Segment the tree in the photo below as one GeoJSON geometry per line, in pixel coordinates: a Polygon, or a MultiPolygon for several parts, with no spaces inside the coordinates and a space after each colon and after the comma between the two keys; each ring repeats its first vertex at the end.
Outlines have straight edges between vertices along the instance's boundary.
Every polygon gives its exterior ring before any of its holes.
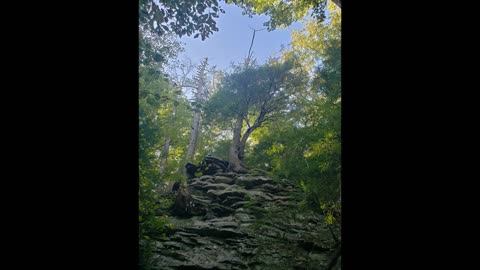
{"type": "MultiPolygon", "coordinates": [[[[269,16],[269,21],[264,23],[264,24],[270,32],[278,27],[286,27],[303,18],[311,11],[311,16],[315,18],[318,22],[322,22],[326,18],[325,9],[327,5],[327,0],[226,0],[227,3],[234,3],[244,9],[245,14],[252,16],[255,14],[260,15],[260,14],[269,16]]],[[[341,8],[341,0],[333,0],[331,1],[341,8]]]]}
{"type": "Polygon", "coordinates": [[[191,128],[190,139],[187,150],[186,158],[186,162],[191,162],[194,155],[197,141],[199,134],[199,128],[201,113],[201,108],[204,103],[208,97],[209,92],[207,83],[207,78],[208,58],[205,58],[201,63],[197,69],[196,77],[194,77],[195,87],[195,99],[193,103],[193,113],[192,124],[191,128]]]}
{"type": "Polygon", "coordinates": [[[146,30],[139,28],[139,62],[141,66],[155,66],[159,69],[163,69],[163,67],[167,64],[167,60],[176,58],[183,50],[180,43],[172,33],[167,33],[161,36],[159,36],[152,32],[147,29],[146,30]]]}
{"type": "Polygon", "coordinates": [[[218,0],[182,0],[178,1],[162,0],[155,1],[151,0],[139,0],[139,22],[141,28],[155,33],[161,36],[167,33],[174,33],[180,37],[184,35],[190,36],[194,34],[194,38],[201,36],[203,41],[214,31],[218,31],[216,25],[215,18],[219,18],[219,13],[226,13],[219,5],[218,0]]]}
{"type": "Polygon", "coordinates": [[[237,66],[234,72],[226,75],[222,83],[222,87],[212,96],[209,102],[207,112],[211,118],[219,119],[226,118],[234,120],[234,125],[232,129],[233,135],[230,146],[229,153],[230,170],[237,172],[246,172],[246,167],[243,161],[245,156],[245,147],[248,139],[252,133],[266,123],[275,119],[283,110],[288,97],[288,90],[291,86],[290,74],[291,62],[284,62],[282,63],[273,60],[262,66],[255,66],[251,61],[249,66],[237,66]],[[245,121],[247,128],[243,129],[245,121]]]}
{"type": "MultiPolygon", "coordinates": [[[[284,51],[282,57],[286,59],[294,59],[295,72],[310,74],[305,81],[298,81],[302,86],[290,96],[289,103],[291,109],[277,121],[253,135],[253,139],[258,143],[252,147],[246,160],[281,178],[298,179],[303,187],[305,196],[305,205],[317,211],[326,213],[329,222],[333,222],[335,211],[339,211],[339,205],[341,181],[341,49],[340,26],[340,9],[333,5],[329,5],[329,16],[326,21],[320,23],[315,20],[309,20],[301,31],[297,31],[292,37],[291,48],[284,51]]],[[[297,78],[303,78],[299,73],[297,78]]]]}
{"type": "MultiPolygon", "coordinates": [[[[161,158],[159,172],[161,176],[164,174],[167,163],[170,148],[170,144],[172,140],[172,136],[178,137],[178,133],[176,134],[171,134],[171,132],[168,132],[167,138],[166,138],[164,146],[160,154],[161,158]]],[[[173,110],[170,123],[168,123],[167,128],[169,127],[169,131],[171,130],[175,130],[176,125],[177,113],[177,108],[180,103],[179,104],[178,98],[179,100],[179,95],[181,95],[181,90],[177,90],[173,92],[175,97],[169,99],[170,101],[173,105],[173,110]]]]}
{"type": "MultiPolygon", "coordinates": [[[[210,36],[214,31],[218,31],[215,20],[219,17],[220,13],[226,13],[219,4],[220,0],[182,0],[178,1],[162,0],[155,1],[151,0],[139,0],[139,22],[140,28],[144,31],[149,31],[158,35],[162,36],[167,33],[173,33],[181,37],[185,35],[189,36],[194,35],[194,39],[200,36],[203,41],[210,36]]],[[[278,27],[283,27],[288,26],[304,17],[311,11],[312,16],[322,22],[325,17],[325,7],[328,0],[224,0],[226,4],[234,4],[244,9],[244,13],[252,16],[255,14],[262,14],[271,17],[265,24],[270,31],[278,27]]],[[[341,0],[333,0],[334,3],[341,8],[341,0]]]]}
{"type": "Polygon", "coordinates": [[[187,144],[190,115],[189,103],[178,88],[172,85],[170,81],[158,70],[149,66],[139,66],[139,73],[139,174],[139,236],[142,244],[140,252],[141,258],[140,263],[143,269],[147,269],[151,256],[153,243],[149,241],[150,237],[158,235],[165,231],[168,225],[164,216],[157,216],[161,204],[168,204],[168,200],[161,199],[155,190],[171,181],[176,179],[178,168],[183,166],[184,148],[187,144]]]}
{"type": "Polygon", "coordinates": [[[155,218],[155,212],[157,208],[156,203],[156,196],[154,191],[158,177],[158,170],[155,161],[155,154],[156,148],[162,137],[165,134],[161,128],[160,122],[156,121],[159,102],[162,95],[168,91],[168,84],[165,80],[161,79],[161,73],[150,68],[144,67],[139,67],[139,89],[140,93],[139,106],[139,201],[139,219],[140,255],[140,266],[144,269],[148,269],[147,267],[150,263],[152,249],[151,244],[148,240],[150,234],[156,230],[162,231],[166,220],[155,218]]]}

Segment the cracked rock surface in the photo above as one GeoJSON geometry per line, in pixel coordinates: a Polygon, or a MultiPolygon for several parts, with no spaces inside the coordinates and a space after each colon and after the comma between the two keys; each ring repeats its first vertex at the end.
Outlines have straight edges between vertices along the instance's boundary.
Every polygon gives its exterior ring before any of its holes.
{"type": "Polygon", "coordinates": [[[341,256],[332,267],[327,267],[331,263],[333,254],[337,251],[337,243],[332,235],[332,231],[339,237],[339,229],[335,227],[330,230],[325,221],[325,217],[317,213],[301,211],[298,205],[301,191],[296,184],[287,180],[275,181],[267,177],[245,174],[222,173],[215,175],[210,175],[194,178],[188,186],[195,207],[200,210],[198,215],[187,218],[182,218],[169,216],[169,221],[175,225],[165,236],[156,238],[154,260],[156,268],[161,269],[312,269],[340,269],[341,256]]]}

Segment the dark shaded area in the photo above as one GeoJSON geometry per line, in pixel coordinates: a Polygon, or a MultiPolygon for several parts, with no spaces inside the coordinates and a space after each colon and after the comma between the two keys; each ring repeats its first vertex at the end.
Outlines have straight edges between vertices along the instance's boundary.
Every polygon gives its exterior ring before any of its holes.
{"type": "Polygon", "coordinates": [[[201,173],[201,175],[213,175],[217,173],[224,173],[228,171],[229,163],[228,161],[218,158],[211,156],[206,156],[198,166],[189,162],[185,166],[186,170],[187,180],[195,178],[197,173],[201,173]]]}
{"type": "Polygon", "coordinates": [[[186,217],[190,214],[192,207],[192,198],[190,193],[186,186],[182,186],[177,192],[177,193],[174,204],[172,208],[172,214],[182,217],[186,217]]]}
{"type": "Polygon", "coordinates": [[[180,186],[180,181],[176,181],[172,187],[172,192],[174,192],[178,190],[179,190],[180,186]]]}
{"type": "Polygon", "coordinates": [[[185,166],[186,169],[187,179],[191,179],[195,177],[195,173],[197,172],[199,168],[195,165],[191,163],[187,163],[185,166]]]}

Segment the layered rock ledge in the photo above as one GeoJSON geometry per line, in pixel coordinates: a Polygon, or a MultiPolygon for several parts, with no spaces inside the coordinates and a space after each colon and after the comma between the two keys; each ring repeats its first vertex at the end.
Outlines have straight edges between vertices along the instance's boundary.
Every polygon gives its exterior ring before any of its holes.
{"type": "Polygon", "coordinates": [[[337,256],[338,248],[339,228],[327,226],[324,215],[300,209],[299,204],[301,197],[301,190],[294,182],[286,180],[275,181],[264,176],[229,173],[221,173],[214,175],[207,175],[193,179],[188,186],[193,206],[196,210],[196,215],[186,218],[169,216],[169,221],[175,225],[167,234],[156,238],[154,261],[157,269],[312,269],[340,269],[341,257],[337,256]]]}

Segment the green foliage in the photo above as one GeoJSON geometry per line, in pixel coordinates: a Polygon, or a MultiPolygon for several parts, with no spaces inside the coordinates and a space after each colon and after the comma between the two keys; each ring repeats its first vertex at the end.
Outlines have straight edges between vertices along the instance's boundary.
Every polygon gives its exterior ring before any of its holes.
{"type": "Polygon", "coordinates": [[[152,238],[163,234],[171,226],[167,221],[166,216],[156,216],[156,212],[160,209],[160,204],[157,204],[158,196],[154,191],[154,187],[153,183],[141,175],[140,177],[139,198],[139,224],[140,256],[139,261],[140,269],[151,269],[152,259],[152,253],[154,249],[154,243],[152,238]]]}
{"type": "Polygon", "coordinates": [[[230,123],[233,135],[230,146],[228,160],[233,171],[238,172],[246,172],[244,160],[245,154],[245,149],[251,134],[267,124],[274,121],[283,114],[287,105],[289,93],[295,89],[295,80],[290,71],[292,67],[292,62],[287,60],[280,62],[276,59],[272,59],[264,65],[258,66],[248,57],[244,65],[235,67],[233,72],[224,76],[220,88],[210,99],[205,107],[206,119],[212,121],[226,121],[230,123]]]}
{"type": "MultiPolygon", "coordinates": [[[[219,0],[182,0],[178,1],[164,0],[159,0],[157,5],[153,0],[139,0],[139,20],[141,29],[155,33],[161,36],[167,33],[173,33],[181,37],[185,35],[189,36],[193,35],[194,38],[201,37],[203,41],[215,31],[219,30],[216,25],[216,18],[218,20],[220,13],[226,13],[219,4],[219,0]]],[[[326,12],[327,0],[225,0],[225,4],[234,4],[240,7],[244,10],[243,14],[248,14],[251,18],[254,14],[261,15],[267,15],[270,19],[263,24],[271,31],[279,27],[286,27],[310,14],[316,21],[321,22],[326,18],[326,12]]]]}
{"type": "Polygon", "coordinates": [[[182,0],[178,1],[166,0],[158,0],[159,5],[152,0],[139,0],[139,21],[141,28],[155,33],[161,36],[167,33],[174,33],[180,37],[184,35],[190,36],[194,34],[194,38],[201,36],[203,41],[214,31],[218,31],[215,20],[220,14],[225,12],[219,5],[218,0],[182,0]]]}
{"type": "MultiPolygon", "coordinates": [[[[249,164],[255,164],[258,168],[271,172],[279,177],[301,181],[304,192],[304,206],[322,212],[320,206],[325,203],[329,205],[337,203],[340,197],[341,167],[341,48],[339,10],[333,6],[327,22],[321,23],[310,21],[303,29],[293,36],[292,49],[284,51],[283,57],[287,59],[295,59],[296,68],[292,69],[299,77],[306,72],[312,72],[310,78],[302,82],[304,86],[294,93],[289,100],[289,110],[276,122],[252,135],[252,139],[255,143],[250,147],[245,161],[249,164]]],[[[329,215],[328,222],[334,222],[333,215],[329,215]]]]}
{"type": "Polygon", "coordinates": [[[171,146],[168,154],[169,158],[165,172],[164,177],[169,180],[174,180],[175,176],[178,172],[178,166],[183,161],[185,153],[185,147],[188,140],[188,136],[191,114],[190,106],[188,100],[178,90],[178,88],[172,86],[161,73],[151,70],[155,70],[148,67],[140,67],[139,88],[139,151],[141,165],[149,170],[149,179],[158,179],[159,159],[159,155],[164,145],[167,137],[171,138],[171,146]]]}
{"type": "Polygon", "coordinates": [[[311,16],[320,22],[325,19],[325,15],[327,0],[226,0],[227,3],[234,3],[244,9],[244,13],[249,15],[260,14],[269,16],[270,20],[264,23],[270,32],[278,27],[287,27],[294,22],[299,20],[306,16],[310,12],[311,16]]]}
{"type": "Polygon", "coordinates": [[[299,128],[300,127],[290,127],[291,123],[285,122],[285,125],[272,125],[268,128],[270,132],[264,137],[259,137],[259,143],[253,147],[252,153],[246,157],[249,164],[257,164],[281,178],[303,180],[307,204],[313,208],[317,208],[321,201],[333,201],[338,197],[340,176],[340,140],[331,133],[326,133],[322,130],[328,125],[315,126],[299,128]]]}
{"type": "Polygon", "coordinates": [[[224,121],[227,119],[229,124],[238,115],[243,115],[247,121],[247,126],[260,125],[265,122],[273,120],[275,116],[281,112],[281,109],[285,107],[289,92],[287,91],[290,81],[290,70],[292,67],[292,62],[286,61],[281,63],[275,60],[271,60],[270,62],[262,66],[236,67],[232,73],[226,74],[222,81],[221,87],[210,99],[206,106],[206,119],[209,121],[224,121]],[[255,122],[261,113],[265,114],[263,120],[257,123],[255,122]]]}
{"type": "Polygon", "coordinates": [[[168,154],[174,157],[181,154],[175,154],[176,144],[184,138],[181,131],[188,128],[186,121],[188,116],[187,101],[178,95],[176,88],[172,87],[160,71],[150,66],[139,66],[139,73],[139,195],[139,236],[141,241],[140,250],[140,264],[143,269],[147,269],[151,259],[152,246],[151,238],[160,235],[170,228],[165,216],[156,216],[159,211],[172,201],[161,199],[155,191],[158,185],[163,185],[173,178],[172,174],[173,166],[179,166],[172,161],[162,178],[159,173],[159,151],[163,146],[167,137],[171,137],[173,151],[168,154]]]}
{"type": "Polygon", "coordinates": [[[179,53],[183,51],[183,49],[180,44],[180,43],[173,34],[169,33],[160,36],[147,30],[139,29],[139,63],[143,66],[156,65],[157,69],[162,69],[167,62],[167,60],[177,57],[179,53]]]}
{"type": "Polygon", "coordinates": [[[209,155],[225,160],[228,160],[228,153],[231,139],[222,139],[219,130],[213,125],[204,125],[201,130],[201,134],[199,135],[199,139],[197,149],[197,153],[195,161],[198,164],[204,156],[209,155]]]}
{"type": "Polygon", "coordinates": [[[338,213],[341,211],[340,208],[341,207],[339,202],[334,202],[336,203],[328,203],[330,204],[325,203],[320,206],[321,210],[322,210],[326,217],[326,221],[328,225],[331,225],[335,223],[339,224],[338,223],[340,222],[338,213]]]}

